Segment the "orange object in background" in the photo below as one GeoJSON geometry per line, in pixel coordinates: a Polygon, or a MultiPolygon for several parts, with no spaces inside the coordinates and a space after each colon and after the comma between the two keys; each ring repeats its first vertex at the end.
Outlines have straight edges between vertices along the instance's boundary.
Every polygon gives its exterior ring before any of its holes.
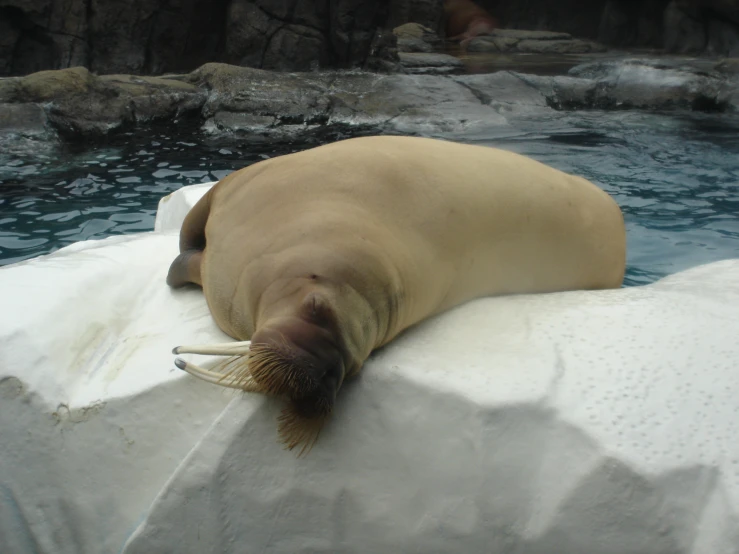
{"type": "Polygon", "coordinates": [[[446,37],[451,40],[458,40],[463,43],[479,35],[488,33],[499,27],[499,22],[490,14],[484,9],[470,0],[444,0],[444,8],[446,19],[446,37]]]}

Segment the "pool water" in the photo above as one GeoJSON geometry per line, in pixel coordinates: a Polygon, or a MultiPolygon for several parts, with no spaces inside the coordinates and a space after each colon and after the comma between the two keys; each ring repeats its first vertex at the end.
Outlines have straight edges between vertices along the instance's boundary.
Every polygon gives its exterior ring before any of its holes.
{"type": "MultiPolygon", "coordinates": [[[[517,118],[510,127],[468,137],[464,141],[499,147],[525,154],[562,170],[586,177],[609,192],[623,208],[628,233],[627,286],[648,283],[670,273],[712,261],[739,256],[739,118],[722,114],[650,114],[635,112],[558,112],[546,117],[517,118]]],[[[123,134],[95,145],[53,153],[0,154],[0,266],[51,252],[74,241],[152,230],[159,198],[183,186],[220,179],[232,171],[258,161],[347,136],[341,133],[317,137],[312,144],[222,142],[214,144],[196,130],[177,128],[177,133],[152,130],[148,134],[123,134]]]]}

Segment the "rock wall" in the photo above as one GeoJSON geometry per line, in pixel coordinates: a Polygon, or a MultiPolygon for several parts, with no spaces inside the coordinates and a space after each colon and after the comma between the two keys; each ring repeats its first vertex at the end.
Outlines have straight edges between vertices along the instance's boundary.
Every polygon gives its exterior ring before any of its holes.
{"type": "MultiPolygon", "coordinates": [[[[0,75],[22,75],[41,70],[83,66],[101,74],[123,73],[150,74],[191,70],[209,61],[221,61],[268,69],[307,70],[317,67],[363,66],[371,62],[376,50],[378,30],[410,17],[432,24],[441,20],[441,0],[227,0],[35,0],[0,0],[0,75]]],[[[392,53],[384,52],[384,56],[392,58],[392,53]]]]}
{"type": "MultiPolygon", "coordinates": [[[[442,0],[134,0],[0,0],[0,75],[23,75],[42,70],[84,66],[99,74],[154,74],[189,71],[207,62],[216,61],[267,69],[309,70],[321,67],[387,67],[385,61],[396,61],[391,37],[380,31],[413,21],[441,32],[443,24],[442,0]]],[[[476,0],[498,18],[506,28],[561,31],[614,46],[664,47],[671,52],[739,56],[739,0],[561,0],[555,4],[544,0],[476,0]]]]}
{"type": "Polygon", "coordinates": [[[687,53],[704,53],[721,56],[739,56],[739,0],[594,0],[587,2],[580,0],[561,0],[555,3],[538,0],[475,0],[501,20],[503,26],[510,28],[567,32],[576,37],[592,39],[611,46],[665,48],[668,52],[687,53]]]}

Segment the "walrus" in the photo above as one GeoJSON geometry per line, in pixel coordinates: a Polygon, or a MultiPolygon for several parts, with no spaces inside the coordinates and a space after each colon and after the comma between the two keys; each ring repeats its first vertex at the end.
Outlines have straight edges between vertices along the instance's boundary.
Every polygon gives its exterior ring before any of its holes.
{"type": "Polygon", "coordinates": [[[499,27],[499,21],[484,9],[470,0],[444,0],[444,10],[446,21],[446,35],[449,40],[457,40],[464,44],[473,38],[480,35],[487,34],[499,27]]]}
{"type": "Polygon", "coordinates": [[[345,379],[358,373],[371,352],[423,320],[481,296],[620,287],[624,276],[626,242],[622,212],[614,200],[596,185],[523,156],[495,148],[414,137],[378,136],[349,139],[256,163],[222,178],[188,213],[180,230],[180,253],[171,265],[166,282],[174,288],[190,283],[201,285],[210,310],[219,327],[239,343],[174,348],[174,353],[220,354],[230,357],[211,371],[177,358],[177,366],[214,383],[285,398],[288,402],[280,417],[279,434],[286,447],[312,447],[345,379]]]}

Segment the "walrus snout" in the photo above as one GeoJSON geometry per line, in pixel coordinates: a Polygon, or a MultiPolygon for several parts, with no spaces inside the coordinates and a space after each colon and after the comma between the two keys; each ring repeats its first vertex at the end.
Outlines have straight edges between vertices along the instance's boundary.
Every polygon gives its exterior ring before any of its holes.
{"type": "Polygon", "coordinates": [[[249,359],[249,367],[254,380],[268,393],[289,396],[298,415],[308,418],[327,414],[331,412],[337,394],[345,375],[345,364],[339,347],[330,331],[315,323],[298,317],[289,317],[256,332],[252,338],[249,359]]]}

